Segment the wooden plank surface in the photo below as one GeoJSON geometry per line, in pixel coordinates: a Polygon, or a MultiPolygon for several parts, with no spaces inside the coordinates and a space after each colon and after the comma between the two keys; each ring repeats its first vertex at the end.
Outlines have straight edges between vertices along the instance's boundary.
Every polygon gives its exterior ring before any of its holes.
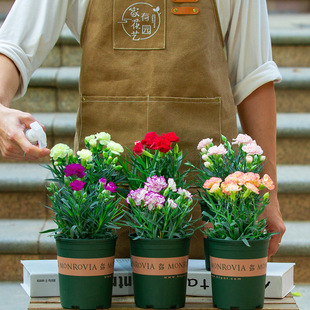
{"type": "MultiPolygon", "coordinates": [[[[265,304],[263,309],[270,310],[298,310],[296,303],[292,295],[290,294],[282,299],[265,299],[265,304]]],[[[59,297],[53,297],[49,298],[31,298],[30,303],[28,310],[63,310],[62,306],[61,308],[59,297]]],[[[218,309],[213,307],[212,301],[212,297],[195,297],[187,296],[186,300],[186,304],[184,309],[199,310],[213,310],[218,309]]],[[[140,309],[135,306],[133,296],[118,296],[112,298],[112,305],[111,309],[118,310],[124,310],[129,309],[136,310],[140,309]]]]}

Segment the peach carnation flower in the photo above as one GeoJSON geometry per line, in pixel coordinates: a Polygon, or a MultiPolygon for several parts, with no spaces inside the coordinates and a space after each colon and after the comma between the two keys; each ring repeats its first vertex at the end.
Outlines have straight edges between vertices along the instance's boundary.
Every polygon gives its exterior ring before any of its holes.
{"type": "Polygon", "coordinates": [[[265,174],[262,179],[262,183],[268,190],[272,190],[276,187],[275,186],[272,180],[268,174],[265,174]]]}
{"type": "Polygon", "coordinates": [[[227,154],[227,151],[225,147],[223,147],[225,146],[221,144],[218,146],[213,146],[208,149],[208,153],[207,154],[208,156],[215,155],[223,155],[227,154]]]}
{"type": "Polygon", "coordinates": [[[259,194],[259,190],[253,183],[247,182],[244,184],[244,186],[253,192],[257,194],[259,194]]]}
{"type": "Polygon", "coordinates": [[[198,143],[197,150],[201,151],[202,148],[205,148],[210,145],[213,141],[213,139],[207,138],[202,140],[198,143]]]}
{"type": "Polygon", "coordinates": [[[251,183],[252,184],[257,187],[259,187],[261,184],[260,175],[256,173],[250,172],[246,172],[248,173],[244,173],[242,177],[239,178],[241,184],[251,183]]]}
{"type": "Polygon", "coordinates": [[[229,175],[225,178],[225,182],[229,182],[232,181],[238,184],[243,184],[243,183],[239,181],[243,179],[242,178],[244,174],[244,173],[240,171],[237,171],[229,175]]]}
{"type": "Polygon", "coordinates": [[[212,193],[216,191],[219,187],[221,182],[222,182],[222,179],[217,177],[212,177],[208,180],[206,180],[203,186],[204,187],[202,188],[209,189],[210,193],[212,193]]]}
{"type": "Polygon", "coordinates": [[[253,142],[253,139],[249,136],[246,134],[238,134],[238,135],[235,139],[231,139],[235,141],[231,143],[233,144],[237,144],[239,145],[241,144],[245,145],[249,144],[253,142]]]}
{"type": "Polygon", "coordinates": [[[221,184],[222,192],[226,194],[226,195],[230,195],[233,192],[237,192],[241,190],[242,189],[236,182],[232,181],[226,181],[221,184]]]}

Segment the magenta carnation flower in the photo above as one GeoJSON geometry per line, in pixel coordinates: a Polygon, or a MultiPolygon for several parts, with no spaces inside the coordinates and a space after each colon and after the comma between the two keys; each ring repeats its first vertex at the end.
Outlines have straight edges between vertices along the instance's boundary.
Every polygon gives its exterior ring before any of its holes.
{"type": "Polygon", "coordinates": [[[101,178],[100,180],[99,178],[99,182],[103,184],[104,185],[108,184],[107,183],[107,180],[105,178],[101,178]]]}
{"type": "Polygon", "coordinates": [[[78,180],[74,180],[74,181],[70,183],[70,188],[71,186],[72,190],[77,191],[79,191],[83,189],[85,184],[87,183],[85,182],[83,182],[78,180]]]}
{"type": "Polygon", "coordinates": [[[74,164],[71,164],[67,165],[64,171],[66,177],[68,177],[74,175],[78,177],[78,178],[82,178],[87,174],[84,172],[85,168],[80,164],[72,163],[74,164]]]}
{"type": "Polygon", "coordinates": [[[113,182],[109,182],[105,187],[105,190],[107,190],[111,192],[111,193],[115,193],[117,188],[117,187],[113,182]]]}

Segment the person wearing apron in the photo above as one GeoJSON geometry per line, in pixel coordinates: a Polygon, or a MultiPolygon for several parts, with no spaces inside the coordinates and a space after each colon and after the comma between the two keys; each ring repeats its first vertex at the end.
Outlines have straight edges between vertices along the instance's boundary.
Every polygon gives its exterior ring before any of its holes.
{"type": "MultiPolygon", "coordinates": [[[[80,101],[75,139],[75,149],[80,146],[85,136],[102,131],[109,132],[115,140],[132,150],[135,141],[142,139],[147,132],[155,131],[159,134],[174,131],[180,138],[180,148],[188,153],[186,160],[196,164],[200,156],[196,148],[199,141],[207,136],[213,138],[215,144],[219,144],[222,133],[230,140],[237,135],[235,106],[230,84],[222,34],[215,0],[147,0],[143,1],[129,0],[89,0],[81,34],[82,58],[80,80],[80,101]]],[[[17,146],[23,144],[24,137],[20,134],[9,139],[16,144],[6,149],[2,146],[3,156],[21,158],[17,146]]],[[[128,247],[127,232],[123,231],[118,241],[118,256],[128,256],[128,247]]],[[[193,239],[190,257],[203,257],[203,248],[202,241],[193,239]]],[[[48,154],[48,149],[36,151],[30,148],[23,152],[29,159],[48,154]]],[[[16,76],[4,84],[16,92],[19,80],[18,70],[10,68],[16,76]]],[[[284,231],[283,221],[277,220],[278,226],[284,231]]],[[[34,119],[29,117],[26,126],[34,119]]],[[[6,65],[6,59],[2,64],[3,70],[6,65]]],[[[197,205],[196,214],[201,210],[197,205]]]]}
{"type": "MultiPolygon", "coordinates": [[[[77,129],[75,139],[76,146],[83,146],[84,137],[99,131],[108,132],[122,145],[132,149],[136,140],[142,139],[147,132],[154,131],[160,134],[173,131],[180,137],[179,147],[188,152],[186,160],[195,163],[199,163],[197,145],[202,138],[209,137],[213,138],[215,144],[220,143],[221,133],[231,140],[237,135],[236,122],[236,112],[228,76],[227,65],[215,1],[148,0],[141,2],[134,0],[116,0],[112,1],[90,0],[88,6],[81,34],[82,60],[80,78],[80,93],[81,99],[77,119],[77,129]]],[[[129,257],[128,230],[118,234],[118,256],[129,257]]],[[[203,243],[201,238],[192,238],[191,258],[203,258],[203,243]]],[[[197,204],[195,213],[199,213],[201,207],[197,204]]]]}

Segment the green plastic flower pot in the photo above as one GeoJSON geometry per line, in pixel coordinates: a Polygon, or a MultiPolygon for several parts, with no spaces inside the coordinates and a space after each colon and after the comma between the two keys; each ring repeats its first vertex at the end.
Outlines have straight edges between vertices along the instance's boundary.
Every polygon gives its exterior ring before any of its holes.
{"type": "Polygon", "coordinates": [[[106,239],[73,239],[57,238],[56,241],[59,275],[60,297],[62,307],[71,309],[78,308],[81,310],[90,310],[100,308],[111,308],[112,285],[114,266],[115,245],[117,236],[106,239]]]}
{"type": "Polygon", "coordinates": [[[264,304],[264,300],[266,276],[267,260],[269,239],[249,241],[250,247],[246,246],[242,241],[222,240],[209,238],[208,242],[210,255],[213,303],[215,307],[228,310],[232,309],[247,310],[263,308],[264,304]]]}
{"type": "Polygon", "coordinates": [[[134,240],[135,234],[129,235],[130,241],[131,258],[133,273],[134,294],[136,307],[143,308],[167,309],[184,307],[186,298],[187,276],[188,261],[190,238],[168,239],[140,239],[134,240]]]}

